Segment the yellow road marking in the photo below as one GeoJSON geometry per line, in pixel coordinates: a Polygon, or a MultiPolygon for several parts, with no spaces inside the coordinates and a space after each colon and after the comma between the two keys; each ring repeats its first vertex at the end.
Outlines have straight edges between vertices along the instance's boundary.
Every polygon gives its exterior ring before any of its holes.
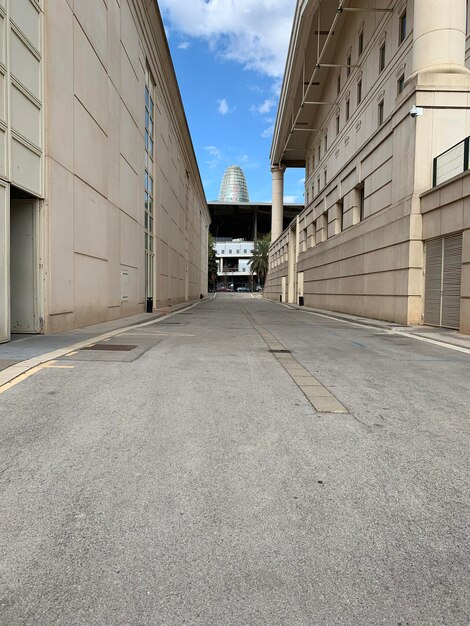
{"type": "Polygon", "coordinates": [[[28,378],[42,369],[46,367],[46,364],[41,364],[20,375],[11,381],[5,384],[0,387],[0,395],[17,384],[23,381],[28,378]]]}
{"type": "Polygon", "coordinates": [[[66,368],[68,369],[73,368],[76,366],[62,365],[54,365],[57,361],[51,361],[39,365],[18,376],[12,380],[0,386],[0,394],[1,394],[15,386],[19,383],[25,380],[39,371],[43,369],[50,368],[66,368]]]}

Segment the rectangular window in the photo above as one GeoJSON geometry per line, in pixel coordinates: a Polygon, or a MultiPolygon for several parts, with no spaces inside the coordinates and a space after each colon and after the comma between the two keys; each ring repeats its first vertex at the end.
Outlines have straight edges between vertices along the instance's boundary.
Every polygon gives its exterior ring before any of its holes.
{"type": "Polygon", "coordinates": [[[399,20],[399,45],[400,45],[405,41],[407,34],[407,15],[406,10],[400,15],[399,20]]]}
{"type": "Polygon", "coordinates": [[[344,207],[343,200],[339,200],[337,203],[337,220],[336,224],[335,233],[336,234],[343,231],[343,225],[344,207]]]}
{"type": "Polygon", "coordinates": [[[319,145],[318,148],[318,161],[320,161],[321,157],[321,145],[319,145]]]}
{"type": "Polygon", "coordinates": [[[154,243],[154,142],[154,108],[155,89],[156,87],[148,67],[146,67],[145,76],[145,160],[144,183],[144,229],[145,233],[144,237],[145,241],[145,285],[147,298],[153,297],[154,267],[155,254],[154,243]]]}
{"type": "Polygon", "coordinates": [[[379,53],[379,73],[381,73],[385,68],[386,49],[385,42],[384,42],[380,48],[379,53]]]}
{"type": "Polygon", "coordinates": [[[360,222],[364,219],[364,184],[360,184],[354,189],[353,208],[353,224],[356,224],[360,222]]]}
{"type": "Polygon", "coordinates": [[[326,187],[327,183],[327,169],[325,169],[324,172],[324,187],[326,187]]]}
{"type": "Polygon", "coordinates": [[[357,104],[359,105],[361,103],[362,99],[362,79],[358,81],[357,86],[357,104]]]}
{"type": "Polygon", "coordinates": [[[339,95],[341,91],[341,74],[338,74],[337,77],[337,95],[339,95]]]}
{"type": "Polygon", "coordinates": [[[348,121],[350,117],[350,101],[348,98],[346,101],[346,121],[348,121]]]}
{"type": "Polygon", "coordinates": [[[358,37],[358,55],[359,57],[362,55],[364,47],[364,34],[362,29],[358,37]]]}
{"type": "Polygon", "coordinates": [[[339,112],[336,116],[336,136],[338,136],[340,131],[340,117],[339,112]]]}
{"type": "Polygon", "coordinates": [[[317,179],[317,192],[319,195],[321,188],[321,181],[319,176],[317,179]]]}
{"type": "Polygon", "coordinates": [[[347,77],[349,77],[351,73],[351,53],[349,53],[347,59],[347,77]]]}
{"type": "Polygon", "coordinates": [[[398,95],[402,93],[404,89],[405,85],[405,78],[403,73],[399,78],[397,82],[397,91],[398,95]]]}
{"type": "Polygon", "coordinates": [[[325,133],[324,138],[324,149],[325,153],[327,152],[328,148],[328,135],[329,134],[325,133]]]}
{"type": "Polygon", "coordinates": [[[378,105],[378,126],[380,126],[383,124],[384,118],[384,101],[382,100],[378,105]]]}
{"type": "Polygon", "coordinates": [[[364,216],[365,198],[364,185],[360,185],[362,186],[359,189],[359,203],[360,201],[359,207],[359,211],[360,221],[364,221],[364,216]]]}

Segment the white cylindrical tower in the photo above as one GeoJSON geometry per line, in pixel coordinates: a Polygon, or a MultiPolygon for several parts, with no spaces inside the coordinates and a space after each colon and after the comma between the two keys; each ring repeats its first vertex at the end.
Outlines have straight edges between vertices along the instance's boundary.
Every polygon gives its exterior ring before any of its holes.
{"type": "Polygon", "coordinates": [[[466,0],[414,0],[413,52],[412,75],[428,72],[441,73],[469,73],[465,66],[466,24],[466,0]]]}
{"type": "Polygon", "coordinates": [[[274,166],[271,168],[272,176],[272,211],[271,234],[271,241],[273,242],[282,234],[283,228],[283,206],[284,184],[284,177],[285,167],[279,166],[274,166]]]}

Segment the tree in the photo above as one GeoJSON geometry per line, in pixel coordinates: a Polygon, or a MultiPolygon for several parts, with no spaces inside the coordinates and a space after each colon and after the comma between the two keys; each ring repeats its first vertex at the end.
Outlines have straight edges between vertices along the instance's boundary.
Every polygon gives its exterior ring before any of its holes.
{"type": "Polygon", "coordinates": [[[252,257],[249,262],[252,272],[257,274],[258,279],[263,286],[269,267],[269,248],[271,240],[271,236],[270,233],[256,240],[254,244],[253,253],[252,257]]]}
{"type": "Polygon", "coordinates": [[[217,270],[218,268],[216,255],[215,240],[211,233],[209,233],[208,238],[208,285],[209,291],[215,291],[216,287],[217,279],[217,270]]]}

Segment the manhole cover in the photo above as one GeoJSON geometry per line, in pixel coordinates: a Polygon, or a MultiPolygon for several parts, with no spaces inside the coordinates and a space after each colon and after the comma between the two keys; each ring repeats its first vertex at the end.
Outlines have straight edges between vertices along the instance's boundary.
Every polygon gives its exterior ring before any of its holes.
{"type": "Polygon", "coordinates": [[[101,344],[96,344],[82,348],[80,350],[89,350],[110,351],[130,351],[137,347],[137,345],[119,344],[115,344],[99,343],[101,344]]]}
{"type": "Polygon", "coordinates": [[[289,353],[292,351],[285,349],[270,349],[269,352],[272,353],[289,353]]]}

